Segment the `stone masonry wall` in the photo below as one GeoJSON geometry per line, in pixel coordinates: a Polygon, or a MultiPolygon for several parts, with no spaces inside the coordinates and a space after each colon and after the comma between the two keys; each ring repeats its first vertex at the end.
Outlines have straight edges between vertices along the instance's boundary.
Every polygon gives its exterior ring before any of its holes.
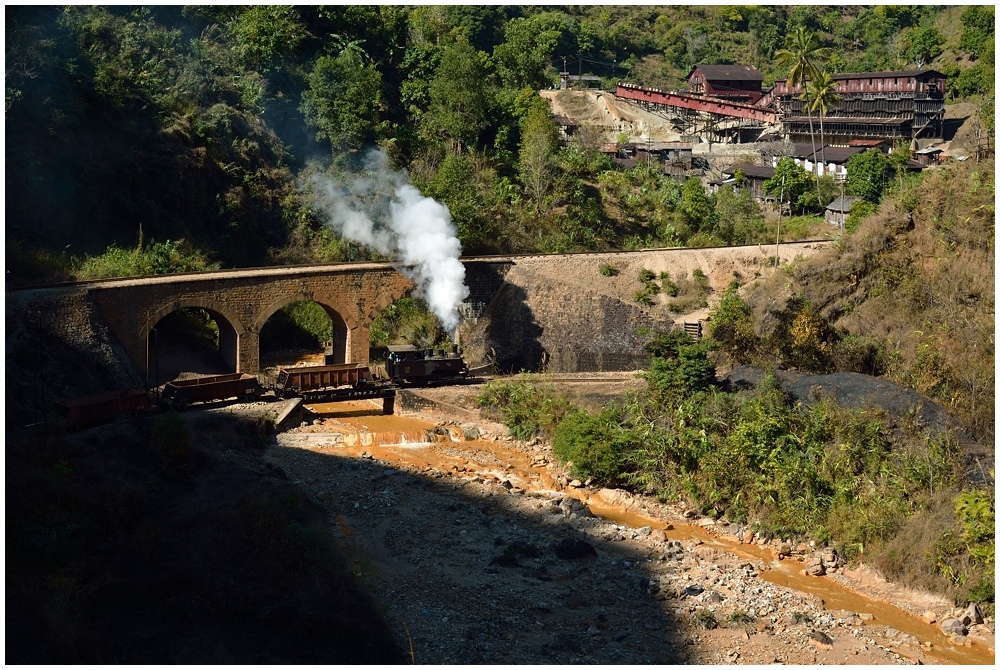
{"type": "Polygon", "coordinates": [[[628,252],[513,257],[489,261],[510,263],[504,270],[503,283],[486,306],[468,309],[472,317],[460,327],[460,336],[468,364],[478,367],[492,357],[505,368],[559,372],[620,371],[644,368],[649,358],[644,349],[647,329],[667,330],[687,321],[700,322],[708,317],[707,307],[680,315],[669,311],[669,298],[661,292],[650,307],[636,303],[635,294],[643,285],[639,278],[640,271],[668,272],[675,282],[701,272],[712,289],[707,301],[711,306],[734,279],[746,284],[774,271],[775,253],[783,263],[814,253],[828,243],[783,243],[777,251],[773,245],[696,249],[662,249],[628,252]],[[618,274],[607,276],[600,271],[605,264],[614,267],[618,274]]]}

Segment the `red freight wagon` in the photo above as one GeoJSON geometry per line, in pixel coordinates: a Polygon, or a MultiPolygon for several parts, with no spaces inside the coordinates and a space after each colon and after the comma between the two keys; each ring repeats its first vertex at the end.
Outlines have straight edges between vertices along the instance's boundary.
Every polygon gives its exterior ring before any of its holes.
{"type": "Polygon", "coordinates": [[[242,401],[256,401],[264,391],[256,376],[240,373],[227,374],[172,381],[165,384],[162,394],[164,404],[174,407],[182,407],[193,402],[207,402],[217,400],[223,400],[235,397],[242,401]]]}
{"type": "Polygon", "coordinates": [[[336,365],[320,366],[309,366],[294,368],[282,368],[279,373],[275,390],[282,397],[294,396],[303,392],[348,386],[353,387],[362,386],[373,383],[373,377],[368,365],[349,363],[336,365]]]}
{"type": "Polygon", "coordinates": [[[119,390],[62,400],[55,403],[55,409],[65,420],[67,426],[75,428],[84,425],[104,422],[120,417],[150,410],[151,406],[149,395],[143,389],[119,389],[119,390]]]}

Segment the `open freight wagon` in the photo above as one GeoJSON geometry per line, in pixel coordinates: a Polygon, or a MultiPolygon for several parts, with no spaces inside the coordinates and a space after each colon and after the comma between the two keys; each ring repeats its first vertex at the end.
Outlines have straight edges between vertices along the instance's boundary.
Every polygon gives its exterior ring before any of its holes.
{"type": "Polygon", "coordinates": [[[194,402],[206,402],[236,398],[244,402],[258,400],[264,391],[255,375],[241,373],[227,374],[172,381],[165,384],[161,396],[163,403],[171,407],[182,407],[194,402]]]}
{"type": "Polygon", "coordinates": [[[335,389],[345,387],[364,387],[374,384],[374,379],[368,366],[361,363],[342,364],[321,366],[309,366],[280,369],[274,391],[281,397],[293,397],[311,391],[316,391],[324,389],[335,389]]]}
{"type": "Polygon", "coordinates": [[[148,393],[141,389],[121,389],[57,401],[54,405],[56,412],[63,417],[67,427],[73,428],[105,422],[124,416],[130,416],[149,411],[152,406],[148,393]]]}

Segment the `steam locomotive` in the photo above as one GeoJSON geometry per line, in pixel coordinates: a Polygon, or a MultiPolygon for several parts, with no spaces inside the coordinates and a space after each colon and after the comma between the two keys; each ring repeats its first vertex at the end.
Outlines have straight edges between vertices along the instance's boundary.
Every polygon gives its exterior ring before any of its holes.
{"type": "Polygon", "coordinates": [[[446,352],[442,349],[435,350],[431,349],[421,350],[412,345],[389,345],[389,353],[386,359],[386,372],[391,383],[408,386],[422,386],[439,383],[461,381],[469,376],[469,368],[456,347],[452,347],[451,352],[446,352]]]}

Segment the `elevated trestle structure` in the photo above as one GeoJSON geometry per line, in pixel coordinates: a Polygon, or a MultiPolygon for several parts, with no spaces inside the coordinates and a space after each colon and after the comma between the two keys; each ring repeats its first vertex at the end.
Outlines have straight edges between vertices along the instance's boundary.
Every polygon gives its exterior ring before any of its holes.
{"type": "Polygon", "coordinates": [[[618,83],[615,97],[633,102],[672,121],[682,134],[707,134],[714,139],[721,139],[743,129],[762,129],[765,125],[778,123],[779,117],[775,112],[754,105],[724,100],[709,96],[647,88],[632,84],[618,83]]]}

